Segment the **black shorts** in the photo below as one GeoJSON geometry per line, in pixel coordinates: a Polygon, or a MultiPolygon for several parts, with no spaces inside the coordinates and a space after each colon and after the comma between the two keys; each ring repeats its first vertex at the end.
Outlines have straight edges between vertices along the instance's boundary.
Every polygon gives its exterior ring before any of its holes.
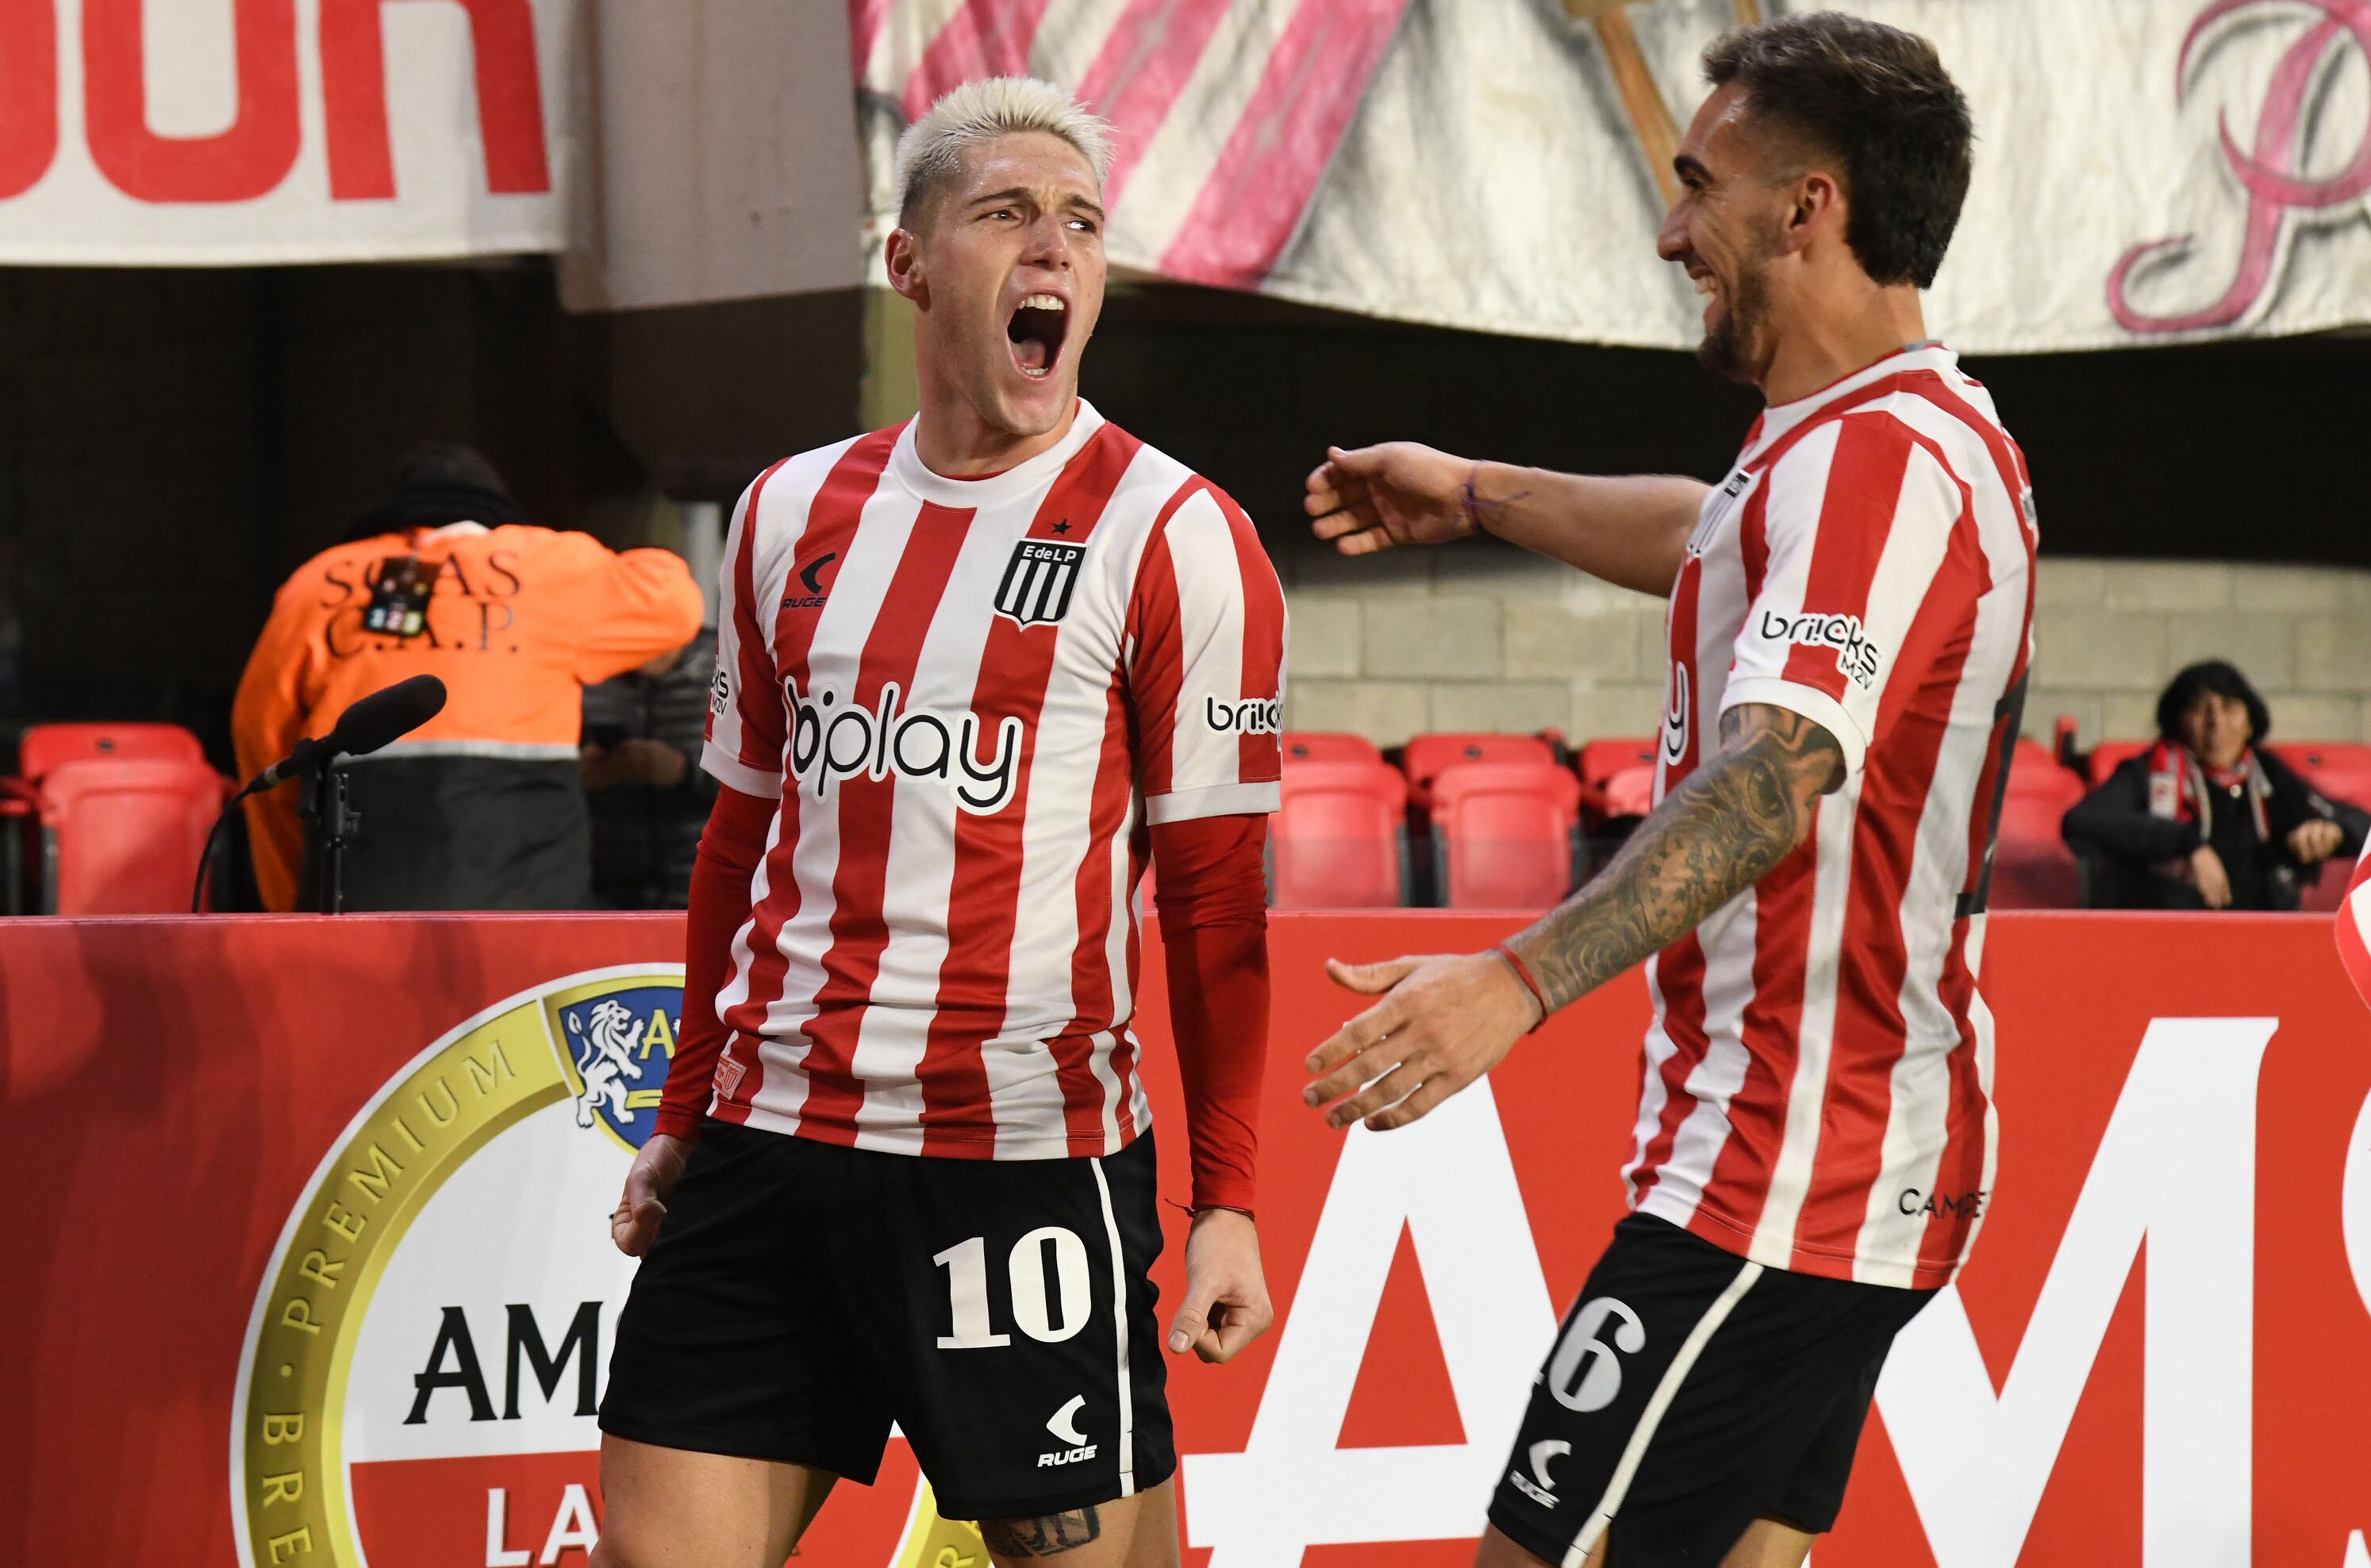
{"type": "Polygon", "coordinates": [[[1753,1520],[1767,1515],[1815,1534],[1833,1526],[1881,1364],[1897,1332],[1936,1294],[1810,1276],[1755,1265],[1659,1218],[1635,1213],[1622,1220],[1562,1328],[1535,1389],[1488,1517],[1502,1533],[1551,1565],[1579,1565],[1611,1524],[1607,1568],[1714,1568],[1753,1520]]]}
{"type": "Polygon", "coordinates": [[[1150,1268],[1161,1250],[1151,1136],[1111,1157],[994,1161],[877,1153],[713,1122],[706,1124],[619,1320],[600,1424],[605,1433],[652,1445],[801,1464],[870,1484],[895,1420],[911,1444],[944,1516],[1022,1519],[1104,1503],[1159,1485],[1176,1467],[1150,1268]]]}

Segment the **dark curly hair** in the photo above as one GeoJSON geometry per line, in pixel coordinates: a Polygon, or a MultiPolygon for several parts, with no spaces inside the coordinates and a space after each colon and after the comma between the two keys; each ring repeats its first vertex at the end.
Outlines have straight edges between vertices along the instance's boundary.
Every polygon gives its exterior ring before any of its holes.
{"type": "Polygon", "coordinates": [[[2192,664],[2177,674],[2159,698],[2155,717],[2161,739],[2181,744],[2180,718],[2204,692],[2241,702],[2246,707],[2252,732],[2250,744],[2260,744],[2270,731],[2271,717],[2264,700],[2238,669],[2227,661],[2211,660],[2192,664]]]}
{"type": "Polygon", "coordinates": [[[1850,206],[1846,241],[1862,268],[1879,284],[1931,287],[1946,253],[1971,181],[1973,128],[1968,104],[1928,40],[1891,26],[1832,12],[1775,19],[1731,31],[1706,51],[1703,67],[1714,88],[1740,82],[1753,111],[1799,138],[1817,155],[1837,159],[1850,206]]]}

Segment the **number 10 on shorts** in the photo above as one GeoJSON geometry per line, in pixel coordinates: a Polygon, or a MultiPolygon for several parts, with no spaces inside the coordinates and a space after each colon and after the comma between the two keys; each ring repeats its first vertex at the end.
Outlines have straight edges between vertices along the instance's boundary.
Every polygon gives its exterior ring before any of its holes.
{"type": "MultiPolygon", "coordinates": [[[[1054,1343],[1072,1338],[1086,1325],[1093,1305],[1089,1257],[1079,1235],[1061,1227],[1044,1227],[1025,1234],[1012,1248],[1006,1262],[1013,1320],[1022,1332],[1040,1343],[1054,1343]],[[1047,1255],[1051,1253],[1052,1279],[1047,1277],[1047,1255]]],[[[973,1237],[934,1255],[932,1262],[949,1272],[952,1333],[937,1337],[936,1348],[954,1351],[1010,1345],[1011,1335],[995,1331],[989,1301],[986,1238],[973,1237]]]]}

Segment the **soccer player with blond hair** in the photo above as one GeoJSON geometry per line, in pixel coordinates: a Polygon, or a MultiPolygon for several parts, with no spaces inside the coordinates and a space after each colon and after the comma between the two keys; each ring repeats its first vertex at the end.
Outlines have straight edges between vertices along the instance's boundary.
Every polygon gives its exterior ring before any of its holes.
{"type": "Polygon", "coordinates": [[[1172,1437],[1150,1268],[1161,1247],[1152,1137],[1137,1032],[1139,880],[1154,868],[1193,1174],[1186,1291],[1165,1345],[1224,1362],[1271,1320],[1253,1221],[1255,1112],[1266,1031],[1264,832],[1279,796],[1283,598],[1251,522],[1224,492],[1103,418],[1077,394],[1079,366],[1103,300],[1107,126],[1046,83],[1000,78],[954,89],[899,140],[900,216],[885,255],[890,284],[914,307],[920,410],[910,422],[784,459],[745,493],[728,536],[706,766],[723,787],[703,839],[689,913],[684,1030],[659,1116],[612,1222],[619,1248],[643,1259],[622,1318],[604,1409],[602,1568],[779,1568],[839,1479],[872,1481],[894,1421],[909,1440],[945,1516],[975,1519],[998,1563],[1057,1556],[1072,1568],[1151,1568],[1178,1562],[1172,1437]]]}

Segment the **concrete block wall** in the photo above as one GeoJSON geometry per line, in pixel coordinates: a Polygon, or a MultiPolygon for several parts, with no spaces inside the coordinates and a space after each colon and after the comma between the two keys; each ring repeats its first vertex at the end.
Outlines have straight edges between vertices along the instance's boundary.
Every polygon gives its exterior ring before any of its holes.
{"type": "MultiPolygon", "coordinates": [[[[1292,615],[1292,657],[1285,719],[1293,729],[1356,732],[1387,746],[1426,731],[1564,731],[1570,740],[1653,733],[1660,715],[1664,663],[1663,601],[1602,583],[1489,540],[1346,560],[1315,543],[1271,539],[1292,615]]],[[[2025,717],[2028,734],[2047,741],[2060,714],[2075,717],[2082,744],[2150,734],[2156,695],[2177,669],[2200,658],[2225,657],[2238,664],[2267,696],[2279,734],[2291,740],[2371,741],[2371,570],[2045,557],[2039,583],[2037,675],[2025,717]]]]}

